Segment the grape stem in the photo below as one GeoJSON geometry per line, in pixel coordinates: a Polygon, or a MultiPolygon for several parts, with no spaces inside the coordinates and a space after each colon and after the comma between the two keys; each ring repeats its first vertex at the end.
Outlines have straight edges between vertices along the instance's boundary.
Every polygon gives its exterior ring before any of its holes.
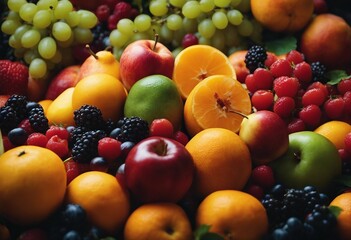
{"type": "Polygon", "coordinates": [[[91,55],[96,59],[98,59],[98,57],[92,50],[89,45],[90,44],[86,44],[86,46],[85,46],[89,53],[91,55]]]}

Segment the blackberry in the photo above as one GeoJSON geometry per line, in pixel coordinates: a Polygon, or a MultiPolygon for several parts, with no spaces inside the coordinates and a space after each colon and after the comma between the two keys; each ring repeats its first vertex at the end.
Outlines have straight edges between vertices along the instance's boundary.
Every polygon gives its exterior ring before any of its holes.
{"type": "Polygon", "coordinates": [[[334,236],[336,224],[337,224],[336,216],[332,213],[328,207],[323,205],[316,205],[312,212],[306,217],[305,222],[305,223],[311,225],[309,226],[313,227],[316,233],[316,239],[333,239],[332,237],[334,236]]]}
{"type": "Polygon", "coordinates": [[[48,120],[45,115],[44,112],[43,108],[40,106],[38,106],[31,109],[28,114],[28,118],[31,125],[31,126],[35,132],[37,132],[45,134],[45,133],[49,128],[48,120]]]}
{"type": "Polygon", "coordinates": [[[245,56],[245,63],[247,68],[249,69],[250,73],[252,73],[258,68],[264,68],[265,66],[265,61],[267,58],[267,53],[264,47],[257,45],[252,45],[248,50],[248,51],[245,56]]]}
{"type": "Polygon", "coordinates": [[[26,107],[27,101],[27,97],[25,96],[19,95],[13,94],[15,95],[11,95],[4,105],[9,106],[16,111],[17,116],[19,120],[19,121],[23,120],[27,118],[27,111],[26,107]]]}
{"type": "Polygon", "coordinates": [[[91,162],[89,161],[98,155],[98,148],[97,148],[99,140],[106,136],[105,132],[100,130],[92,130],[83,133],[80,138],[79,137],[74,145],[73,144],[72,151],[72,157],[74,161],[87,163],[91,162]]]}
{"type": "Polygon", "coordinates": [[[282,205],[281,199],[278,199],[274,198],[274,196],[270,194],[266,194],[262,199],[261,201],[263,206],[265,207],[269,221],[271,227],[274,228],[280,225],[286,218],[286,207],[282,205]]]}
{"type": "Polygon", "coordinates": [[[113,131],[116,127],[117,128],[118,125],[117,122],[110,119],[106,121],[105,124],[105,129],[106,133],[110,134],[112,130],[113,131]]]}
{"type": "Polygon", "coordinates": [[[14,109],[9,106],[4,106],[0,108],[0,129],[6,133],[17,126],[19,121],[16,113],[14,109]]]}
{"type": "Polygon", "coordinates": [[[84,133],[88,131],[88,129],[84,127],[74,127],[70,132],[70,140],[69,142],[71,147],[73,147],[73,146],[77,141],[84,133]]]}
{"type": "Polygon", "coordinates": [[[312,81],[317,82],[315,81],[319,81],[323,83],[326,83],[326,76],[327,68],[321,62],[317,61],[318,62],[313,62],[310,64],[312,72],[312,81]]]}
{"type": "Polygon", "coordinates": [[[94,106],[90,105],[84,105],[79,108],[79,109],[74,111],[74,121],[77,127],[84,127],[90,130],[100,130],[104,128],[104,121],[102,115],[102,113],[100,109],[94,106]]]}
{"type": "Polygon", "coordinates": [[[292,216],[300,218],[303,218],[306,214],[306,208],[305,204],[306,200],[305,195],[303,190],[295,189],[288,189],[285,194],[283,200],[283,204],[287,207],[288,211],[288,216],[292,216]]]}
{"type": "Polygon", "coordinates": [[[118,122],[119,127],[120,125],[121,131],[117,137],[118,140],[122,142],[130,141],[136,143],[148,137],[149,135],[149,126],[147,121],[139,117],[125,117],[118,122]]]}

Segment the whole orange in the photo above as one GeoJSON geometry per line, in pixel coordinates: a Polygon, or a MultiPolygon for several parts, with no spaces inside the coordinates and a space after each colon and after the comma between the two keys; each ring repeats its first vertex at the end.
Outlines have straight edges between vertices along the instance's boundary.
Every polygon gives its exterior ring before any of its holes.
{"type": "Polygon", "coordinates": [[[222,235],[227,240],[233,239],[238,240],[259,240],[268,232],[268,219],[265,208],[258,199],[247,193],[235,190],[222,190],[214,192],[206,197],[200,204],[197,210],[196,217],[196,225],[199,226],[204,224],[210,226],[210,231],[222,235]]]}
{"type": "Polygon", "coordinates": [[[122,114],[124,104],[126,99],[127,93],[122,83],[116,78],[108,74],[104,73],[95,73],[97,74],[92,74],[80,80],[74,88],[74,91],[72,97],[72,104],[73,110],[77,110],[83,105],[87,104],[92,105],[100,109],[105,120],[111,119],[116,120],[120,118],[122,114]]]}
{"type": "Polygon", "coordinates": [[[350,132],[351,132],[351,125],[345,122],[336,120],[332,120],[325,123],[324,123],[315,129],[314,132],[315,132],[324,136],[330,140],[335,146],[338,149],[343,149],[345,146],[344,140],[346,135],[350,132]]]}
{"type": "Polygon", "coordinates": [[[240,137],[235,133],[229,130],[222,128],[208,128],[198,133],[186,144],[186,148],[193,158],[195,169],[195,174],[193,182],[193,186],[194,190],[199,197],[204,197],[218,190],[242,190],[248,180],[251,173],[252,164],[248,147],[240,137]]]}
{"type": "Polygon", "coordinates": [[[125,225],[124,232],[124,240],[131,240],[140,239],[147,240],[188,240],[192,239],[192,230],[190,222],[184,210],[176,204],[172,203],[151,203],[140,206],[132,212],[125,225]]]}
{"type": "Polygon", "coordinates": [[[58,208],[63,202],[66,189],[66,173],[64,165],[60,157],[48,149],[35,146],[24,145],[9,150],[0,156],[0,214],[4,216],[12,222],[21,225],[30,225],[44,220],[58,208]]]}
{"type": "Polygon", "coordinates": [[[345,192],[337,196],[331,201],[330,206],[333,206],[340,207],[342,211],[340,213],[337,218],[337,226],[339,235],[342,240],[347,240],[351,239],[351,192],[345,192]]]}
{"type": "Polygon", "coordinates": [[[110,174],[97,171],[90,171],[79,175],[70,182],[67,187],[66,198],[66,202],[78,204],[86,211],[88,218],[92,223],[94,225],[100,228],[108,233],[112,234],[121,229],[126,220],[129,215],[130,208],[129,197],[128,193],[126,191],[116,178],[110,174]]]}

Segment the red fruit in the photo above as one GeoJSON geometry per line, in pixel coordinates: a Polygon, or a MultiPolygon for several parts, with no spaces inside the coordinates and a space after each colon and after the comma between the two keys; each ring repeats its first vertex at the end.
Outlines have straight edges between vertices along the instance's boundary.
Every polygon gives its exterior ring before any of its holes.
{"type": "Polygon", "coordinates": [[[298,79],[301,84],[305,84],[310,82],[312,79],[312,70],[310,64],[307,63],[303,61],[295,65],[293,72],[293,75],[298,79]]]}
{"type": "Polygon", "coordinates": [[[50,126],[48,130],[47,130],[45,134],[48,139],[50,139],[52,136],[57,135],[59,138],[68,140],[70,136],[70,134],[67,129],[63,127],[57,126],[51,125],[53,126],[50,126]]]}
{"type": "Polygon", "coordinates": [[[191,33],[187,33],[189,34],[185,34],[182,40],[182,47],[185,48],[186,48],[193,45],[197,45],[199,42],[199,41],[196,35],[191,33]]]}
{"type": "Polygon", "coordinates": [[[9,60],[0,60],[0,95],[11,95],[15,94],[27,96],[28,84],[29,74],[28,67],[20,62],[13,62],[9,60]]]}
{"type": "Polygon", "coordinates": [[[251,195],[255,197],[257,199],[261,201],[264,195],[264,189],[262,187],[255,184],[250,184],[245,188],[245,192],[246,192],[251,195]]]}
{"type": "Polygon", "coordinates": [[[309,105],[301,109],[301,110],[299,113],[299,117],[306,125],[306,126],[314,129],[315,128],[320,124],[321,120],[322,113],[320,107],[312,104],[313,105],[309,105]]]}
{"type": "Polygon", "coordinates": [[[34,131],[29,121],[29,119],[25,119],[21,121],[18,126],[19,127],[25,130],[28,135],[32,133],[34,133],[34,131]]]}
{"type": "Polygon", "coordinates": [[[327,13],[329,11],[328,6],[326,0],[313,0],[314,6],[314,13],[317,14],[327,13]]]}
{"type": "Polygon", "coordinates": [[[254,71],[253,75],[255,87],[256,90],[271,90],[273,86],[273,81],[274,79],[272,73],[268,70],[264,68],[258,68],[254,71]]]}
{"type": "Polygon", "coordinates": [[[289,135],[291,133],[302,131],[304,131],[306,128],[305,124],[303,120],[299,118],[293,118],[288,124],[288,131],[289,135]]]}
{"type": "Polygon", "coordinates": [[[114,14],[117,18],[118,19],[117,22],[121,19],[126,18],[130,18],[131,16],[131,14],[132,6],[128,3],[124,1],[121,1],[115,5],[115,7],[113,11],[113,16],[114,14]]]}
{"type": "Polygon", "coordinates": [[[340,158],[343,162],[347,162],[351,163],[351,153],[350,153],[344,149],[338,149],[338,151],[340,158]]]}
{"type": "Polygon", "coordinates": [[[31,228],[21,233],[21,235],[16,239],[19,240],[47,240],[48,238],[47,234],[46,233],[43,229],[39,228],[31,228]]]}
{"type": "Polygon", "coordinates": [[[39,146],[45,148],[48,141],[48,138],[44,134],[35,132],[29,135],[26,142],[27,145],[32,145],[39,146]]]}
{"type": "Polygon", "coordinates": [[[284,96],[291,97],[295,97],[300,87],[300,86],[299,82],[297,78],[291,77],[282,76],[275,79],[273,85],[273,89],[278,97],[282,97],[284,96]]]}
{"type": "Polygon", "coordinates": [[[6,135],[2,135],[3,144],[4,148],[4,151],[7,151],[15,147],[15,144],[14,146],[6,135]]]}
{"type": "Polygon", "coordinates": [[[324,91],[320,88],[315,88],[313,89],[307,90],[302,97],[302,103],[303,107],[313,104],[319,106],[323,105],[323,104],[326,100],[327,96],[324,91]]]}
{"type": "Polygon", "coordinates": [[[116,29],[117,25],[117,24],[120,19],[117,15],[110,15],[108,18],[107,23],[108,21],[108,28],[109,30],[113,30],[116,29]]]}
{"type": "Polygon", "coordinates": [[[351,91],[351,78],[347,78],[342,80],[337,84],[337,88],[340,94],[343,95],[347,92],[350,91],[351,91]]]}
{"type": "Polygon", "coordinates": [[[252,170],[251,177],[252,181],[256,184],[264,188],[270,188],[275,184],[275,180],[273,171],[271,167],[266,165],[261,165],[256,167],[252,170]]]}
{"type": "Polygon", "coordinates": [[[53,135],[48,141],[46,145],[46,148],[49,149],[57,154],[62,159],[68,156],[69,151],[68,142],[66,139],[62,139],[56,135],[53,135]]]}
{"type": "Polygon", "coordinates": [[[252,95],[251,99],[252,105],[258,110],[269,110],[271,109],[273,105],[274,97],[272,91],[266,90],[258,90],[252,95]]]}
{"type": "Polygon", "coordinates": [[[346,92],[343,96],[344,102],[344,115],[347,116],[351,116],[351,91],[346,92]]]}
{"type": "Polygon", "coordinates": [[[351,132],[347,134],[346,135],[344,139],[345,148],[344,146],[344,148],[350,155],[351,153],[351,132]]]}
{"type": "Polygon", "coordinates": [[[164,118],[160,119],[155,119],[151,122],[150,127],[150,136],[159,136],[163,137],[172,138],[174,133],[174,131],[173,124],[167,119],[164,118]]]}
{"type": "Polygon", "coordinates": [[[343,116],[345,103],[344,99],[342,97],[339,97],[335,98],[330,98],[325,102],[323,106],[324,112],[325,112],[327,117],[334,120],[336,119],[340,119],[343,116]]]}
{"type": "Polygon", "coordinates": [[[99,156],[104,158],[105,159],[110,163],[117,159],[121,154],[121,142],[113,138],[109,137],[105,137],[101,139],[100,139],[98,143],[98,154],[99,156]]]}
{"type": "Polygon", "coordinates": [[[327,86],[322,83],[317,81],[318,82],[314,82],[309,85],[306,89],[306,91],[307,91],[314,88],[320,88],[324,93],[326,97],[327,95],[328,97],[329,93],[327,86]]]}
{"type": "Polygon", "coordinates": [[[95,12],[95,14],[100,22],[104,22],[108,20],[109,16],[110,16],[111,10],[109,6],[105,4],[98,6],[95,12]]]}
{"type": "Polygon", "coordinates": [[[295,108],[295,101],[293,98],[289,97],[279,97],[275,102],[273,107],[273,111],[278,114],[281,118],[287,118],[293,115],[293,111],[295,108]]]}
{"type": "Polygon", "coordinates": [[[64,165],[66,170],[67,178],[67,184],[68,184],[76,177],[81,173],[80,169],[79,164],[71,159],[64,161],[64,165]]]}
{"type": "Polygon", "coordinates": [[[254,80],[253,74],[248,74],[245,79],[245,84],[249,92],[253,93],[258,90],[256,87],[255,78],[254,80]]]}
{"type": "Polygon", "coordinates": [[[100,6],[103,5],[107,5],[110,9],[114,9],[115,5],[123,0],[101,0],[100,6]]]}
{"type": "Polygon", "coordinates": [[[189,141],[189,137],[183,132],[179,130],[175,132],[173,136],[173,139],[177,141],[185,146],[188,142],[189,141]]]}
{"type": "Polygon", "coordinates": [[[293,72],[293,69],[289,61],[285,59],[279,59],[273,63],[270,67],[270,70],[273,75],[275,78],[283,76],[287,76],[288,77],[292,76],[293,72]]]}
{"type": "Polygon", "coordinates": [[[267,52],[267,57],[264,64],[265,64],[265,66],[269,68],[276,60],[278,60],[277,54],[276,56],[275,54],[271,52],[267,52]]]}
{"type": "Polygon", "coordinates": [[[287,59],[290,63],[291,64],[296,65],[304,61],[304,55],[300,52],[296,50],[292,50],[288,52],[286,56],[286,61],[287,59]]]}

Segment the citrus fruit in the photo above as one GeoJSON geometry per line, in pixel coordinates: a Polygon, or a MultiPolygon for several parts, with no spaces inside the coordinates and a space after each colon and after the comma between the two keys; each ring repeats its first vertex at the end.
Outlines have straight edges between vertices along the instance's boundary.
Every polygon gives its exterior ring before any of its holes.
{"type": "Polygon", "coordinates": [[[249,95],[240,82],[235,79],[234,78],[222,75],[213,75],[203,80],[195,86],[186,100],[184,107],[184,118],[185,126],[189,134],[192,136],[204,129],[212,127],[219,127],[228,129],[234,132],[238,132],[244,116],[250,114],[252,109],[249,95]]]}
{"type": "Polygon", "coordinates": [[[241,190],[247,182],[251,173],[252,164],[248,147],[237,134],[229,130],[221,128],[209,128],[198,133],[186,144],[186,148],[193,158],[195,169],[195,176],[193,182],[194,191],[201,197],[206,196],[211,193],[218,190],[241,190]]]}
{"type": "Polygon", "coordinates": [[[72,97],[72,104],[73,110],[77,110],[83,105],[87,104],[92,105],[100,109],[105,120],[111,119],[114,120],[118,120],[121,116],[123,112],[123,107],[127,94],[127,93],[122,83],[116,78],[108,74],[104,73],[95,73],[97,74],[92,74],[80,80],[74,88],[74,91],[72,97]]]}
{"type": "Polygon", "coordinates": [[[207,77],[214,75],[225,75],[231,77],[236,78],[236,74],[234,68],[226,55],[219,50],[211,46],[207,45],[193,45],[184,49],[176,56],[175,61],[174,69],[172,78],[177,85],[182,97],[185,99],[187,98],[193,88],[200,82],[207,77]]]}
{"type": "Polygon", "coordinates": [[[56,124],[55,125],[69,126],[73,126],[74,124],[74,116],[72,104],[72,98],[74,90],[74,86],[63,91],[58,97],[54,99],[50,105],[48,107],[45,114],[48,120],[50,125],[56,124]]]}
{"type": "Polygon", "coordinates": [[[205,224],[210,226],[210,232],[218,233],[227,239],[246,240],[259,240],[265,235],[268,230],[268,219],[265,208],[258,199],[247,193],[235,190],[220,190],[208,195],[200,204],[197,210],[196,217],[196,225],[199,226],[205,224]]]}
{"type": "Polygon", "coordinates": [[[128,94],[124,107],[124,115],[127,117],[137,116],[145,120],[150,124],[155,119],[165,118],[172,122],[175,129],[179,129],[180,128],[183,116],[183,103],[177,87],[173,81],[167,77],[162,75],[151,75],[137,81],[131,88],[128,94]]]}
{"type": "Polygon", "coordinates": [[[351,192],[345,192],[337,196],[331,201],[330,206],[335,206],[341,208],[342,211],[340,213],[337,218],[337,226],[340,237],[343,240],[351,239],[351,192]]]}
{"type": "Polygon", "coordinates": [[[44,220],[58,208],[62,204],[66,189],[66,173],[64,165],[60,157],[48,149],[35,146],[24,145],[8,150],[0,156],[0,167],[1,171],[0,178],[0,214],[14,223],[22,225],[28,225],[37,223],[44,220]]]}
{"type": "Polygon", "coordinates": [[[333,120],[325,123],[321,125],[314,130],[314,132],[318,133],[324,136],[330,140],[334,144],[337,149],[342,149],[345,147],[344,140],[345,136],[350,132],[351,132],[351,125],[347,123],[342,121],[333,120]]]}
{"type": "Polygon", "coordinates": [[[72,203],[80,205],[86,212],[89,220],[96,226],[109,233],[113,233],[120,230],[129,215],[130,206],[129,201],[129,197],[124,188],[115,177],[107,173],[96,171],[89,171],[79,175],[70,182],[67,187],[66,200],[67,203],[72,203]]]}
{"type": "Polygon", "coordinates": [[[183,240],[192,239],[192,230],[190,222],[184,210],[176,204],[172,203],[151,203],[142,205],[132,212],[125,225],[124,232],[124,240],[131,240],[140,239],[147,240],[183,240]]]}

